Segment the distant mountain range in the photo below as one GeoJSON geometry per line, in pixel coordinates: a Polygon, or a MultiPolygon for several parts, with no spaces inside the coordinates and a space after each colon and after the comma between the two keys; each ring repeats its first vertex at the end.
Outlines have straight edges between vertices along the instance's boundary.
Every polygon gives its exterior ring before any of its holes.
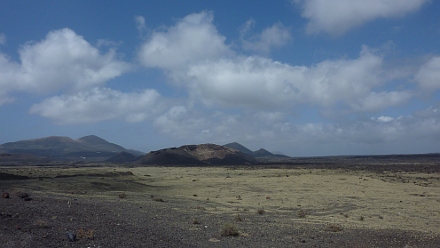
{"type": "Polygon", "coordinates": [[[256,151],[252,151],[244,146],[236,142],[232,142],[234,143],[230,143],[223,145],[226,147],[232,148],[240,151],[251,156],[256,158],[260,158],[265,157],[265,158],[272,157],[284,158],[288,158],[288,156],[279,154],[274,154],[270,152],[263,148],[260,148],[260,149],[256,151]]]}
{"type": "Polygon", "coordinates": [[[137,156],[145,154],[139,151],[131,150],[107,141],[94,135],[90,135],[74,140],[68,137],[60,136],[54,136],[36,139],[18,141],[16,142],[10,142],[0,145],[0,153],[5,154],[25,154],[46,157],[53,160],[73,160],[96,161],[104,161],[120,153],[125,152],[137,156]]]}
{"type": "Polygon", "coordinates": [[[256,151],[252,151],[237,142],[230,143],[223,146],[212,144],[188,145],[177,148],[169,148],[153,151],[147,154],[139,151],[127,149],[123,147],[105,140],[94,135],[90,135],[75,140],[68,137],[60,136],[54,136],[36,139],[18,141],[5,143],[0,146],[0,161],[42,161],[73,161],[96,162],[127,163],[133,163],[141,165],[147,165],[158,164],[163,165],[167,164],[218,165],[229,164],[233,165],[244,164],[254,164],[267,159],[288,158],[287,156],[274,154],[262,148],[256,151]]]}

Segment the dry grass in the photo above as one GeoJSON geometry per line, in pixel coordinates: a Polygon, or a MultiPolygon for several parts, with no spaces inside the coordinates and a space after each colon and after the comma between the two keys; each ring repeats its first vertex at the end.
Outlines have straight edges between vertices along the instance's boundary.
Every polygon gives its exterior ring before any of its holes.
{"type": "Polygon", "coordinates": [[[49,228],[50,226],[48,222],[48,221],[40,219],[36,219],[38,220],[35,220],[33,224],[34,224],[35,227],[42,228],[49,228]]]}
{"type": "Polygon", "coordinates": [[[79,239],[85,239],[83,238],[90,239],[94,239],[95,235],[94,230],[81,228],[77,231],[76,236],[79,239]]]}
{"type": "Polygon", "coordinates": [[[334,224],[331,224],[327,225],[324,229],[325,231],[334,232],[339,232],[343,230],[343,229],[340,225],[334,224]]]}
{"type": "Polygon", "coordinates": [[[240,214],[236,214],[234,217],[234,220],[238,222],[244,221],[244,219],[240,214]]]}
{"type": "MultiPolygon", "coordinates": [[[[415,230],[423,232],[431,232],[440,234],[440,204],[440,181],[438,173],[373,172],[356,170],[322,169],[248,169],[220,167],[216,168],[180,167],[145,167],[129,168],[134,176],[120,176],[111,178],[90,176],[55,178],[58,174],[66,175],[81,174],[96,174],[105,175],[108,171],[113,171],[114,167],[65,168],[38,168],[2,168],[5,172],[26,175],[31,170],[34,177],[53,177],[41,181],[29,180],[23,181],[23,185],[14,185],[15,190],[11,187],[11,198],[19,198],[13,194],[20,191],[34,193],[28,189],[38,188],[42,192],[53,192],[57,194],[65,194],[69,197],[97,197],[112,200],[120,193],[130,202],[142,203],[151,196],[152,201],[162,202],[183,201],[191,209],[203,210],[209,213],[234,213],[238,206],[244,213],[254,211],[255,214],[269,214],[275,218],[294,215],[293,221],[308,223],[347,223],[352,228],[357,228],[415,230]],[[102,182],[94,185],[90,182],[102,182]],[[196,177],[197,181],[191,181],[196,177]]],[[[126,171],[126,168],[118,168],[117,171],[126,171]]]]}
{"type": "Polygon", "coordinates": [[[239,236],[239,232],[237,227],[233,224],[227,223],[228,224],[224,224],[221,230],[221,236],[226,236],[224,237],[231,236],[239,236]]]}

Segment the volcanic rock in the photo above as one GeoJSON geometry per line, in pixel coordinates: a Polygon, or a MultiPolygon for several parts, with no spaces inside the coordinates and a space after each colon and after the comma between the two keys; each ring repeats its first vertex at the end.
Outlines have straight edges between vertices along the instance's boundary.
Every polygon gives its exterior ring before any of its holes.
{"type": "Polygon", "coordinates": [[[154,165],[236,165],[255,164],[257,161],[252,157],[237,150],[228,147],[211,144],[203,144],[199,145],[187,145],[176,148],[168,148],[156,151],[153,151],[147,154],[135,162],[139,164],[154,165]]]}

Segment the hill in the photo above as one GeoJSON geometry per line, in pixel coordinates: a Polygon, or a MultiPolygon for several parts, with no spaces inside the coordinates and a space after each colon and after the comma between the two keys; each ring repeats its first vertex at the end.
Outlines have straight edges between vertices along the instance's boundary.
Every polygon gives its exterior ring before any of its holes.
{"type": "Polygon", "coordinates": [[[252,151],[244,146],[240,144],[237,142],[233,142],[231,143],[226,144],[223,146],[228,147],[234,149],[235,149],[249,155],[254,156],[253,151],[252,151]]]}
{"type": "Polygon", "coordinates": [[[41,156],[46,157],[52,160],[74,160],[97,161],[104,161],[116,155],[117,153],[124,152],[133,153],[128,150],[118,145],[109,142],[103,139],[93,135],[90,135],[74,140],[68,137],[60,136],[54,136],[42,138],[5,143],[0,146],[0,153],[17,154],[27,154],[35,156],[41,156]]]}
{"type": "Polygon", "coordinates": [[[278,159],[285,158],[285,159],[289,158],[289,157],[285,155],[275,154],[272,153],[263,148],[260,148],[260,149],[256,151],[252,151],[244,146],[236,142],[232,142],[232,143],[225,144],[224,146],[238,150],[255,158],[260,159],[269,159],[274,158],[278,159]]]}
{"type": "Polygon", "coordinates": [[[150,152],[135,162],[136,164],[151,165],[238,165],[253,164],[257,163],[255,158],[235,149],[223,146],[212,144],[202,144],[200,145],[187,145],[176,148],[168,148],[150,152]]]}
{"type": "Polygon", "coordinates": [[[258,150],[253,152],[254,157],[268,157],[275,156],[274,154],[266,150],[266,149],[261,148],[258,150]]]}
{"type": "Polygon", "coordinates": [[[133,162],[140,158],[136,155],[128,152],[121,152],[106,160],[106,162],[117,163],[124,163],[133,162]]]}

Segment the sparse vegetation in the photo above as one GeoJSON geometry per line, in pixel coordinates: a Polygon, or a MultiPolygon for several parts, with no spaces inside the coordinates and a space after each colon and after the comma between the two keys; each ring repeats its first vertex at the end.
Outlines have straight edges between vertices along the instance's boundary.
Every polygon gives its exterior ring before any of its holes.
{"type": "Polygon", "coordinates": [[[194,218],[192,222],[192,224],[200,224],[200,221],[196,218],[194,218]]]}
{"type": "Polygon", "coordinates": [[[297,212],[297,216],[300,218],[305,218],[308,214],[309,213],[304,210],[300,210],[297,212]]]}
{"type": "MultiPolygon", "coordinates": [[[[280,247],[299,246],[301,241],[307,246],[319,245],[331,247],[340,247],[346,244],[354,246],[368,243],[370,238],[377,238],[377,234],[384,238],[370,243],[378,247],[386,247],[386,242],[396,242],[397,247],[418,244],[422,247],[432,247],[424,240],[437,241],[439,231],[435,218],[428,218],[438,211],[438,205],[431,206],[435,191],[440,185],[437,174],[420,172],[403,174],[415,181],[429,180],[431,186],[426,188],[406,184],[407,194],[400,188],[383,187],[389,182],[398,183],[393,173],[383,172],[367,176],[374,178],[359,185],[365,192],[347,187],[346,183],[358,185],[359,177],[365,170],[350,170],[314,169],[311,175],[304,168],[262,169],[204,167],[151,167],[130,169],[137,176],[123,175],[101,179],[110,170],[114,173],[114,168],[104,167],[69,167],[65,169],[32,167],[21,169],[5,166],[4,171],[26,176],[31,169],[35,178],[44,176],[44,181],[33,180],[2,180],[2,192],[9,191],[11,199],[0,198],[0,219],[17,243],[4,247],[25,247],[16,244],[27,234],[31,235],[33,247],[44,247],[41,242],[49,243],[46,247],[91,246],[111,247],[126,244],[149,247],[160,239],[165,246],[176,238],[173,248],[190,244],[203,247],[215,242],[224,247],[245,245],[259,247],[280,247]],[[34,198],[34,202],[26,202],[12,192],[14,188],[18,191],[26,192],[34,198]],[[405,218],[393,218],[392,208],[405,208],[405,218]],[[224,223],[233,223],[238,231],[224,231],[224,236],[220,237],[224,223]],[[66,230],[79,235],[75,243],[70,243],[65,234],[66,230]],[[429,239],[415,231],[431,231],[435,236],[429,239]],[[386,198],[391,192],[399,195],[393,202],[386,198]],[[371,202],[366,200],[373,191],[378,201],[371,202]],[[200,176],[200,183],[190,183],[194,175],[200,176]],[[101,187],[89,182],[102,182],[108,184],[101,187]],[[320,181],[319,185],[306,183],[313,179],[320,181]],[[165,234],[156,238],[157,231],[156,226],[165,234]],[[93,235],[87,234],[87,227],[95,231],[93,235]],[[224,179],[229,170],[232,179],[224,179]],[[148,172],[153,177],[142,177],[148,172]],[[82,175],[73,177],[57,177],[58,176],[82,175]],[[237,176],[243,170],[246,176],[237,176]],[[81,192],[87,192],[87,196],[80,196],[81,192]],[[395,227],[392,232],[383,231],[395,227]],[[411,204],[416,198],[418,205],[411,204]],[[291,178],[283,177],[288,172],[291,178]],[[107,202],[101,206],[101,199],[107,202]],[[92,242],[88,237],[94,237],[92,242]]],[[[13,240],[8,236],[0,236],[2,240],[13,240]]]]}
{"type": "Polygon", "coordinates": [[[224,224],[221,230],[221,236],[226,236],[224,237],[231,236],[238,236],[239,234],[238,228],[233,224],[229,223],[225,224],[224,224]]]}
{"type": "Polygon", "coordinates": [[[240,214],[236,214],[234,217],[234,220],[238,222],[240,222],[244,220],[244,219],[240,214]]]}
{"type": "Polygon", "coordinates": [[[95,236],[94,231],[95,230],[90,229],[86,229],[82,228],[78,230],[76,234],[76,237],[79,239],[87,238],[88,239],[94,239],[95,236]]]}
{"type": "Polygon", "coordinates": [[[339,232],[343,230],[343,229],[340,225],[334,224],[331,224],[327,225],[324,229],[325,231],[334,232],[339,232]]]}
{"type": "Polygon", "coordinates": [[[48,228],[50,227],[48,221],[40,219],[38,219],[34,222],[34,226],[38,227],[39,228],[48,228]]]}

